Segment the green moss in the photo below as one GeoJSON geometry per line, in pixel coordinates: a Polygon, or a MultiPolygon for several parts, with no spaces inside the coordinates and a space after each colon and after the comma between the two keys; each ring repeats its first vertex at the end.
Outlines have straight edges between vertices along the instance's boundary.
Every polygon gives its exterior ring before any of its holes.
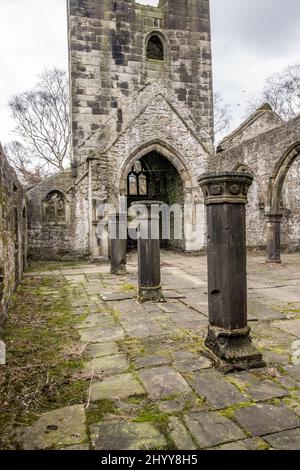
{"type": "Polygon", "coordinates": [[[233,385],[242,393],[247,392],[247,388],[251,385],[250,384],[241,382],[238,380],[232,377],[227,376],[226,379],[233,385]]]}
{"type": "Polygon", "coordinates": [[[129,404],[138,405],[139,405],[144,402],[144,398],[136,396],[132,396],[134,397],[130,397],[126,400],[129,404]]]}
{"type": "Polygon", "coordinates": [[[126,339],[118,341],[118,345],[121,351],[122,351],[127,354],[127,355],[131,360],[135,360],[135,359],[145,355],[145,348],[141,341],[137,339],[133,338],[126,338],[126,339]]]}
{"type": "Polygon", "coordinates": [[[288,375],[287,372],[281,365],[277,364],[276,367],[276,368],[280,374],[284,376],[288,375]]]}
{"type": "Polygon", "coordinates": [[[171,339],[176,345],[176,350],[185,350],[194,353],[200,353],[206,350],[204,343],[204,338],[200,336],[194,334],[189,330],[182,328],[177,330],[171,335],[171,339]]]}
{"type": "Polygon", "coordinates": [[[244,408],[255,406],[255,403],[251,402],[243,402],[236,404],[226,408],[227,409],[221,410],[218,412],[220,415],[230,419],[234,419],[235,412],[239,409],[244,408]]]}
{"type": "Polygon", "coordinates": [[[261,441],[258,446],[258,449],[262,451],[267,450],[271,449],[270,448],[270,447],[266,442],[262,441],[261,441]]]}
{"type": "Polygon", "coordinates": [[[86,413],[87,425],[90,426],[91,424],[95,424],[103,420],[104,417],[109,414],[116,414],[117,410],[113,402],[109,400],[105,399],[100,401],[96,403],[92,403],[86,411],[86,413]]]}
{"type": "Polygon", "coordinates": [[[288,304],[288,306],[281,307],[280,309],[281,313],[288,315],[291,314],[300,314],[300,310],[296,305],[291,303],[292,304],[288,304]]]}
{"type": "Polygon", "coordinates": [[[121,291],[126,293],[128,292],[132,292],[136,290],[136,287],[134,285],[124,282],[121,288],[121,291]]]}
{"type": "Polygon", "coordinates": [[[72,268],[78,267],[82,265],[82,261],[75,261],[53,262],[47,262],[40,261],[36,262],[32,262],[27,269],[26,272],[30,273],[33,272],[47,272],[59,270],[61,269],[72,268]]]}
{"type": "Polygon", "coordinates": [[[116,309],[112,309],[110,312],[114,320],[118,323],[120,322],[120,312],[116,309]]]}
{"type": "Polygon", "coordinates": [[[82,351],[78,348],[79,340],[78,332],[74,327],[79,317],[72,314],[72,308],[70,304],[72,299],[71,291],[64,279],[56,276],[47,278],[25,278],[15,294],[13,303],[10,309],[4,339],[7,346],[7,361],[9,367],[0,367],[0,410],[8,410],[0,416],[0,449],[15,449],[14,436],[15,428],[21,425],[29,425],[42,413],[62,407],[85,402],[88,382],[76,379],[76,375],[82,368],[82,351]]]}
{"type": "Polygon", "coordinates": [[[174,450],[176,447],[169,434],[168,421],[168,415],[161,412],[155,404],[147,404],[139,413],[137,417],[132,420],[138,422],[145,422],[152,423],[156,428],[159,432],[163,434],[166,440],[166,444],[165,449],[156,449],[159,450],[174,450]]]}
{"type": "Polygon", "coordinates": [[[155,423],[161,426],[165,426],[168,422],[168,418],[165,414],[161,413],[155,405],[146,405],[146,407],[140,411],[139,415],[133,420],[136,422],[150,422],[155,423]]]}

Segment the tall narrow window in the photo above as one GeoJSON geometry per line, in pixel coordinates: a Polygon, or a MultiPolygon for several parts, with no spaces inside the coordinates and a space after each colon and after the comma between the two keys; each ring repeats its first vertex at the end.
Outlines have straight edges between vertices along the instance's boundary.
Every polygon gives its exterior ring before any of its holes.
{"type": "Polygon", "coordinates": [[[147,175],[139,160],[132,168],[132,169],[128,176],[127,182],[128,192],[128,196],[148,196],[148,180],[147,175]]]}
{"type": "Polygon", "coordinates": [[[165,57],[164,56],[164,45],[162,39],[156,34],[154,34],[150,36],[150,37],[147,44],[147,49],[146,53],[147,59],[153,60],[164,61],[165,57]]]}
{"type": "Polygon", "coordinates": [[[55,226],[56,225],[61,225],[66,224],[66,210],[65,197],[61,192],[57,191],[53,191],[49,193],[44,201],[44,219],[46,224],[55,226]]]}

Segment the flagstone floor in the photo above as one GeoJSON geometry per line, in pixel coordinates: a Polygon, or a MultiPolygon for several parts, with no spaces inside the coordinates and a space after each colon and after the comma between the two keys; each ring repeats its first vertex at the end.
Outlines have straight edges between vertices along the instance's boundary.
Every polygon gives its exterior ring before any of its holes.
{"type": "MultiPolygon", "coordinates": [[[[300,365],[294,364],[300,357],[300,254],[283,255],[283,266],[266,266],[263,257],[250,255],[248,262],[249,318],[254,343],[261,350],[268,365],[265,369],[235,373],[225,376],[214,370],[205,353],[204,341],[208,322],[206,258],[185,256],[177,253],[162,252],[162,276],[166,302],[139,304],[136,299],[137,273],[136,253],[129,256],[127,277],[110,276],[108,264],[81,264],[71,267],[61,264],[57,270],[26,273],[26,278],[49,276],[62,277],[68,282],[72,312],[85,360],[81,377],[86,378],[86,397],[84,402],[45,413],[31,426],[22,430],[19,440],[23,449],[94,449],[98,450],[179,449],[183,450],[206,449],[233,450],[300,449],[300,365]],[[98,420],[87,421],[87,413],[102,411],[98,420]]],[[[49,297],[51,291],[44,288],[43,296],[49,297]]]]}

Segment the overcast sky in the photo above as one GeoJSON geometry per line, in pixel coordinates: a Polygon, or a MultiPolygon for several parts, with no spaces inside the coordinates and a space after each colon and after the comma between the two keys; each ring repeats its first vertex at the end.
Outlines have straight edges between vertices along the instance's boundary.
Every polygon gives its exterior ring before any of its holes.
{"type": "MultiPolygon", "coordinates": [[[[289,64],[300,62],[300,0],[211,0],[214,71],[214,87],[232,107],[235,117],[234,125],[238,125],[244,116],[248,101],[256,97],[262,87],[266,77],[289,64]]],[[[36,82],[38,74],[46,67],[56,67],[67,68],[67,35],[66,0],[0,0],[0,139],[3,144],[13,138],[12,130],[13,124],[7,104],[10,97],[32,87],[36,82]]],[[[156,4],[156,0],[139,0],[140,3],[156,4]]]]}

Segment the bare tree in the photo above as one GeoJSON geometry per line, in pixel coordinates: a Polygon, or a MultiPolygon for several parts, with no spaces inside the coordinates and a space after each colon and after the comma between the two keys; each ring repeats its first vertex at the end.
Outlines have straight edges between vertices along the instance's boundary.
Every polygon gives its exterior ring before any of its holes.
{"type": "Polygon", "coordinates": [[[274,111],[278,113],[284,120],[288,120],[300,114],[300,62],[299,64],[291,65],[285,68],[282,72],[273,74],[265,82],[263,91],[258,100],[250,104],[249,111],[253,111],[264,103],[268,102],[274,111]]]}
{"type": "Polygon", "coordinates": [[[10,163],[15,169],[20,180],[24,186],[29,187],[34,186],[40,182],[47,176],[46,165],[39,159],[35,159],[31,156],[30,149],[26,147],[21,143],[17,141],[13,141],[4,146],[5,153],[10,163]]]}
{"type": "Polygon", "coordinates": [[[16,142],[9,145],[9,152],[11,162],[20,167],[19,171],[23,172],[28,169],[28,154],[36,163],[35,171],[39,174],[48,175],[56,171],[63,171],[69,159],[70,143],[69,100],[69,91],[67,75],[65,71],[55,68],[52,70],[47,70],[40,76],[40,80],[36,86],[31,90],[14,97],[9,104],[16,123],[15,133],[26,146],[26,153],[24,153],[24,146],[17,145],[16,142]]]}
{"type": "Polygon", "coordinates": [[[223,99],[219,93],[214,93],[214,117],[215,137],[215,141],[219,141],[229,129],[232,121],[231,109],[229,104],[224,103],[223,99]]]}

